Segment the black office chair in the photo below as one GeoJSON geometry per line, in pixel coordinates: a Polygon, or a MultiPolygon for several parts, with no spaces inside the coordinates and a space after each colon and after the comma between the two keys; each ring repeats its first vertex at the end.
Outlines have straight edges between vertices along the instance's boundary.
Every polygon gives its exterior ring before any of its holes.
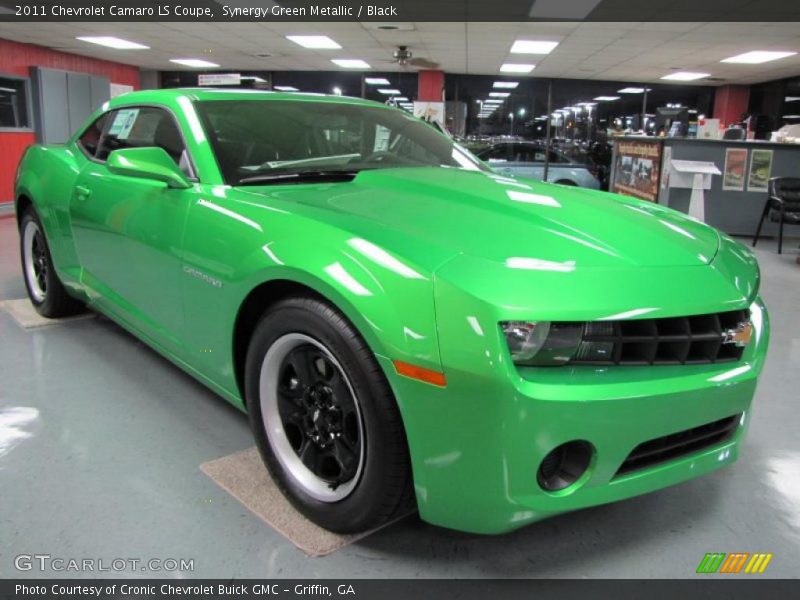
{"type": "Polygon", "coordinates": [[[732,127],[725,130],[723,134],[723,140],[739,141],[746,139],[746,134],[744,129],[739,127],[732,127]]]}
{"type": "Polygon", "coordinates": [[[752,244],[755,247],[760,235],[763,223],[769,213],[771,221],[779,223],[778,247],[778,253],[782,254],[783,231],[784,223],[795,225],[800,225],[800,178],[792,177],[774,177],[769,180],[768,195],[752,244]]]}

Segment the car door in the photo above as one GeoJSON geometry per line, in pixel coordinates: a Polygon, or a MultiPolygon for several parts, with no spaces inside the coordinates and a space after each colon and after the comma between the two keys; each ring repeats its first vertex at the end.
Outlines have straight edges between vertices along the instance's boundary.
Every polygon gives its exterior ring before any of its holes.
{"type": "Polygon", "coordinates": [[[186,217],[193,195],[192,189],[172,189],[157,181],[114,174],[107,169],[106,160],[113,150],[136,147],[161,147],[178,163],[191,179],[194,175],[181,133],[172,114],[164,108],[144,106],[117,109],[108,114],[101,137],[94,150],[81,146],[88,158],[77,179],[70,204],[70,214],[75,245],[82,268],[82,281],[101,306],[171,350],[178,350],[179,336],[183,323],[180,292],[181,250],[186,217]]]}
{"type": "Polygon", "coordinates": [[[545,157],[543,148],[533,144],[521,144],[517,143],[510,145],[510,159],[509,166],[512,174],[522,177],[541,180],[543,178],[545,157]]]}
{"type": "Polygon", "coordinates": [[[481,154],[481,158],[485,161],[497,172],[504,175],[518,175],[517,166],[513,161],[512,144],[504,143],[495,145],[481,154]]]}

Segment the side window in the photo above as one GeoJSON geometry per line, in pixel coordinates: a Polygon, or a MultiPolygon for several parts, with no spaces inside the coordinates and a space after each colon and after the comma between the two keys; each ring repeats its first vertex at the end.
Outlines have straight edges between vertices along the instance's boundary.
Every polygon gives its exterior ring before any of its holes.
{"type": "MultiPolygon", "coordinates": [[[[567,158],[561,154],[558,153],[551,150],[549,159],[551,163],[564,163],[569,162],[567,158]]],[[[541,159],[544,160],[544,157],[541,159]]]]}
{"type": "Polygon", "coordinates": [[[514,145],[513,156],[513,162],[537,162],[545,160],[542,150],[532,145],[526,144],[519,144],[514,145]]]}
{"type": "Polygon", "coordinates": [[[509,146],[506,144],[501,144],[490,149],[482,156],[483,160],[507,161],[509,157],[509,146]]]}
{"type": "Polygon", "coordinates": [[[109,117],[109,113],[104,113],[87,128],[78,140],[78,145],[91,157],[95,157],[102,134],[109,117]]]}
{"type": "Polygon", "coordinates": [[[109,121],[95,156],[98,160],[105,161],[110,153],[116,150],[130,148],[160,147],[177,163],[187,176],[194,177],[188,154],[177,126],[173,118],[166,110],[152,107],[126,107],[109,112],[109,121]]]}

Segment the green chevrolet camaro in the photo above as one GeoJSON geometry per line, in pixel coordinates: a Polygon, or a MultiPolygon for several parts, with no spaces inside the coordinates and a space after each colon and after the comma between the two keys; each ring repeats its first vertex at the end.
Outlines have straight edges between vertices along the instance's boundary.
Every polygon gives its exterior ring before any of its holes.
{"type": "Polygon", "coordinates": [[[23,270],[31,301],[42,315],[55,318],[89,306],[114,320],[246,413],[265,464],[287,498],[314,523],[338,532],[364,531],[416,507],[427,522],[471,532],[500,533],[558,513],[644,494],[715,470],[735,461],[751,414],[751,402],[768,344],[768,315],[758,295],[759,271],[755,259],[740,243],[678,212],[627,197],[501,176],[426,124],[401,111],[359,99],[232,90],[160,90],[127,94],[107,102],[65,145],[31,146],[20,164],[15,190],[23,270]]]}

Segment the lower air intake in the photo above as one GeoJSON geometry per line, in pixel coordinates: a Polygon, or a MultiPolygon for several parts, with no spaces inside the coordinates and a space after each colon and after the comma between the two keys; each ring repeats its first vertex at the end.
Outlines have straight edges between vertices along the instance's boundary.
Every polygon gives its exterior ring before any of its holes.
{"type": "Polygon", "coordinates": [[[638,445],[629,455],[616,473],[615,477],[656,465],[706,449],[731,439],[739,423],[740,415],[735,415],[697,427],[651,440],[638,445]]]}

